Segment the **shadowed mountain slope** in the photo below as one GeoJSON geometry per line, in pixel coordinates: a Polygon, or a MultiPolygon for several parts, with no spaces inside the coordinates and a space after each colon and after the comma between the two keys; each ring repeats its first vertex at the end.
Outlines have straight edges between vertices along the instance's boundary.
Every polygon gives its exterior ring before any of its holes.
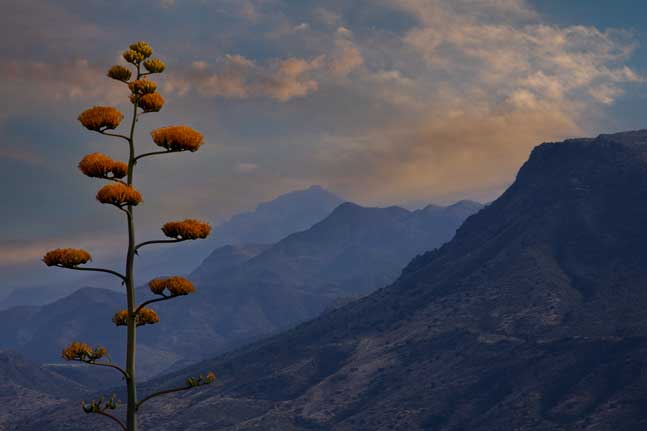
{"type": "Polygon", "coordinates": [[[464,217],[441,211],[430,213],[423,210],[411,212],[398,207],[380,208],[367,208],[344,202],[326,218],[305,231],[293,234],[238,265],[233,265],[223,269],[209,258],[190,276],[199,288],[199,293],[161,307],[162,318],[184,323],[177,326],[176,335],[171,340],[162,325],[149,328],[148,335],[157,344],[167,342],[176,350],[186,352],[187,356],[202,357],[206,354],[220,352],[311,318],[318,314],[341,298],[364,295],[395,280],[404,266],[413,256],[438,246],[450,239],[464,217]],[[186,319],[186,310],[190,311],[191,319],[186,319]]]}
{"type": "Polygon", "coordinates": [[[23,421],[25,417],[40,408],[58,406],[72,393],[81,394],[87,394],[87,389],[82,386],[71,381],[56,373],[50,371],[33,362],[27,360],[14,352],[0,350],[0,402],[2,406],[0,417],[0,429],[19,429],[9,427],[8,421],[16,422],[23,421]]]}
{"type": "MultiPolygon", "coordinates": [[[[393,285],[272,338],[151,382],[143,391],[181,383],[181,376],[209,369],[219,372],[219,384],[145,406],[144,423],[158,430],[213,430],[354,431],[419,430],[450,431],[539,430],[637,431],[647,429],[647,273],[647,229],[647,130],[539,145],[534,151],[512,185],[501,197],[464,223],[453,240],[438,250],[415,258],[393,285]]],[[[79,430],[90,422],[73,422],[65,417],[71,409],[47,415],[56,430],[79,430]]]]}

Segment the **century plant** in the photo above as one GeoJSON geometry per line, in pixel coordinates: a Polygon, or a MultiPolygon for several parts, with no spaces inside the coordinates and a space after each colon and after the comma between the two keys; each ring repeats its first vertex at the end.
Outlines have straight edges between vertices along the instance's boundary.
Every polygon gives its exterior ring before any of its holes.
{"type": "Polygon", "coordinates": [[[136,300],[134,269],[135,259],[139,249],[150,244],[170,243],[207,238],[212,229],[208,223],[192,219],[168,222],[160,229],[168,239],[153,240],[137,243],[135,237],[134,208],[142,202],[142,196],[133,185],[134,168],[141,159],[152,156],[187,151],[196,152],[203,143],[203,135],[189,127],[182,125],[162,127],[151,132],[152,141],[163,150],[136,154],[134,137],[137,124],[142,115],[160,111],[165,101],[157,92],[157,84],[149,79],[149,75],[162,73],[166,67],[162,60],[150,58],[154,51],[148,43],[140,41],[133,44],[122,55],[129,66],[115,65],[108,70],[107,76],[125,84],[129,89],[132,108],[127,134],[113,132],[122,122],[124,115],[114,107],[96,106],[86,110],[79,115],[78,120],[88,130],[127,142],[129,151],[128,162],[116,161],[106,155],[99,153],[87,154],[80,162],[78,166],[82,173],[89,177],[110,181],[98,191],[96,198],[100,203],[112,205],[124,213],[127,222],[128,238],[124,273],[104,268],[81,266],[92,260],[88,251],[77,249],[57,249],[47,252],[43,259],[45,265],[77,270],[103,272],[117,277],[126,288],[127,308],[116,312],[112,320],[115,325],[127,327],[127,339],[125,369],[112,362],[105,348],[91,346],[77,340],[64,348],[62,355],[65,360],[82,362],[87,364],[115,369],[122,374],[127,386],[126,424],[109,411],[117,409],[119,402],[114,396],[107,400],[101,399],[82,404],[83,411],[109,417],[125,431],[137,431],[137,412],[145,401],[160,395],[185,390],[211,383],[216,379],[213,372],[187,379],[184,386],[159,391],[138,399],[136,379],[136,333],[139,326],[159,323],[159,316],[147,305],[193,293],[195,289],[191,281],[179,276],[157,278],[150,281],[147,286],[157,297],[139,304],[136,300]]]}

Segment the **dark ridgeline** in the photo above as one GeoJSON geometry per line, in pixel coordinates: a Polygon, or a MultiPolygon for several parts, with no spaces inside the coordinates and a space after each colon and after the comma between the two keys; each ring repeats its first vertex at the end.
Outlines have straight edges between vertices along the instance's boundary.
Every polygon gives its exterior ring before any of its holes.
{"type": "MultiPolygon", "coordinates": [[[[538,430],[641,431],[647,429],[647,230],[643,228],[647,219],[647,130],[537,146],[519,173],[516,181],[501,197],[465,222],[453,240],[440,249],[414,259],[395,284],[279,335],[149,383],[148,387],[173,385],[186,373],[207,368],[218,370],[219,384],[178,398],[169,409],[147,408],[146,425],[157,430],[184,430],[189,423],[214,431],[253,430],[311,431],[460,430],[538,430]]],[[[47,422],[51,431],[84,429],[85,422],[66,419],[69,411],[44,413],[23,431],[34,431],[47,422]]]]}
{"type": "MultiPolygon", "coordinates": [[[[291,235],[274,245],[251,244],[223,246],[212,252],[190,277],[196,283],[197,292],[178,301],[172,301],[155,307],[167,325],[145,327],[138,335],[140,353],[137,357],[142,379],[204,359],[316,316],[325,309],[334,307],[379,288],[395,280],[402,269],[412,257],[449,240],[466,216],[480,209],[480,203],[460,202],[448,207],[437,207],[412,212],[398,207],[382,208],[365,208],[349,203],[342,204],[322,221],[303,231],[291,235]]],[[[116,331],[110,319],[115,311],[124,307],[125,299],[121,293],[105,289],[85,288],[46,306],[18,307],[0,312],[0,326],[9,329],[0,333],[0,349],[11,349],[41,362],[59,362],[63,346],[75,339],[107,347],[115,362],[120,362],[124,356],[124,331],[116,331]]],[[[88,368],[85,374],[77,369],[57,368],[65,375],[91,387],[99,373],[102,378],[107,374],[88,368]]],[[[296,192],[304,206],[315,195],[328,194],[316,189],[309,192],[296,192]]],[[[294,196],[288,195],[270,207],[283,207],[287,198],[291,205],[295,204],[294,196]]],[[[146,287],[140,289],[139,297],[151,296],[146,287]]],[[[107,373],[114,378],[114,384],[119,384],[119,375],[107,373]]]]}

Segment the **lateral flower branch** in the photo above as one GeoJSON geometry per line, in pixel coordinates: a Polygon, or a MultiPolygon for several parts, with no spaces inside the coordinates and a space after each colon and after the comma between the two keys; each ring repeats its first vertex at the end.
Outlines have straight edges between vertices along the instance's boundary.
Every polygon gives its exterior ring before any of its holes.
{"type": "Polygon", "coordinates": [[[154,49],[147,43],[142,41],[132,44],[122,55],[128,66],[116,65],[108,69],[107,76],[125,84],[129,92],[128,98],[132,106],[127,133],[112,132],[121,125],[125,117],[118,109],[108,106],[94,106],[82,112],[78,117],[79,122],[88,130],[127,141],[127,161],[119,161],[101,153],[91,153],[82,158],[78,165],[81,172],[88,177],[111,181],[98,190],[96,197],[98,202],[115,206],[126,214],[128,237],[128,245],[125,255],[125,269],[123,273],[110,269],[84,266],[93,259],[86,250],[71,248],[60,248],[49,251],[42,257],[45,265],[74,270],[104,272],[119,278],[126,289],[127,305],[125,309],[116,311],[112,319],[114,325],[126,327],[127,337],[125,368],[113,363],[104,347],[94,347],[76,340],[63,349],[62,356],[65,360],[81,362],[89,365],[112,368],[121,373],[126,383],[127,394],[125,422],[110,412],[118,409],[121,404],[114,396],[106,401],[102,399],[81,404],[84,412],[109,418],[124,431],[138,431],[137,411],[141,404],[151,398],[213,383],[216,378],[213,372],[188,379],[186,386],[163,390],[138,399],[135,360],[137,327],[160,323],[160,318],[156,311],[146,306],[194,293],[196,289],[192,282],[182,277],[176,276],[152,279],[149,283],[149,289],[158,297],[138,304],[136,300],[134,271],[136,254],[139,248],[149,244],[178,242],[205,238],[212,232],[209,223],[193,219],[169,222],[163,225],[162,232],[170,239],[152,240],[136,244],[134,208],[143,202],[143,197],[133,184],[134,167],[139,159],[155,155],[183,152],[196,152],[203,144],[203,135],[185,125],[166,126],[153,130],[151,134],[153,143],[164,150],[136,155],[134,138],[136,126],[141,115],[161,111],[166,101],[157,91],[157,83],[148,79],[150,75],[163,73],[166,67],[162,60],[151,57],[154,49]]]}

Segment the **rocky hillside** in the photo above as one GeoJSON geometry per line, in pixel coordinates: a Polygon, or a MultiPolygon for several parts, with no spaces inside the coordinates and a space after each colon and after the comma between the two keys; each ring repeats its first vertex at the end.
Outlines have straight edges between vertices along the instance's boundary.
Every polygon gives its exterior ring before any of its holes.
{"type": "Polygon", "coordinates": [[[35,363],[30,361],[11,351],[0,351],[0,403],[2,407],[0,411],[0,430],[18,430],[17,426],[11,426],[8,422],[19,423],[25,423],[29,421],[27,417],[41,408],[60,406],[72,393],[76,396],[87,395],[87,389],[73,382],[54,372],[48,370],[35,363]]]}
{"type": "MultiPolygon", "coordinates": [[[[415,259],[394,284],[275,337],[152,382],[142,392],[179,383],[184,375],[208,369],[219,372],[219,384],[145,406],[143,422],[154,430],[222,430],[345,431],[428,430],[441,431],[548,430],[635,431],[647,429],[647,264],[647,229],[647,130],[539,145],[510,187],[501,197],[464,223],[451,243],[415,259]]],[[[24,429],[36,431],[47,420],[51,430],[99,429],[97,422],[66,418],[75,408],[46,415],[41,423],[24,429]]]]}

